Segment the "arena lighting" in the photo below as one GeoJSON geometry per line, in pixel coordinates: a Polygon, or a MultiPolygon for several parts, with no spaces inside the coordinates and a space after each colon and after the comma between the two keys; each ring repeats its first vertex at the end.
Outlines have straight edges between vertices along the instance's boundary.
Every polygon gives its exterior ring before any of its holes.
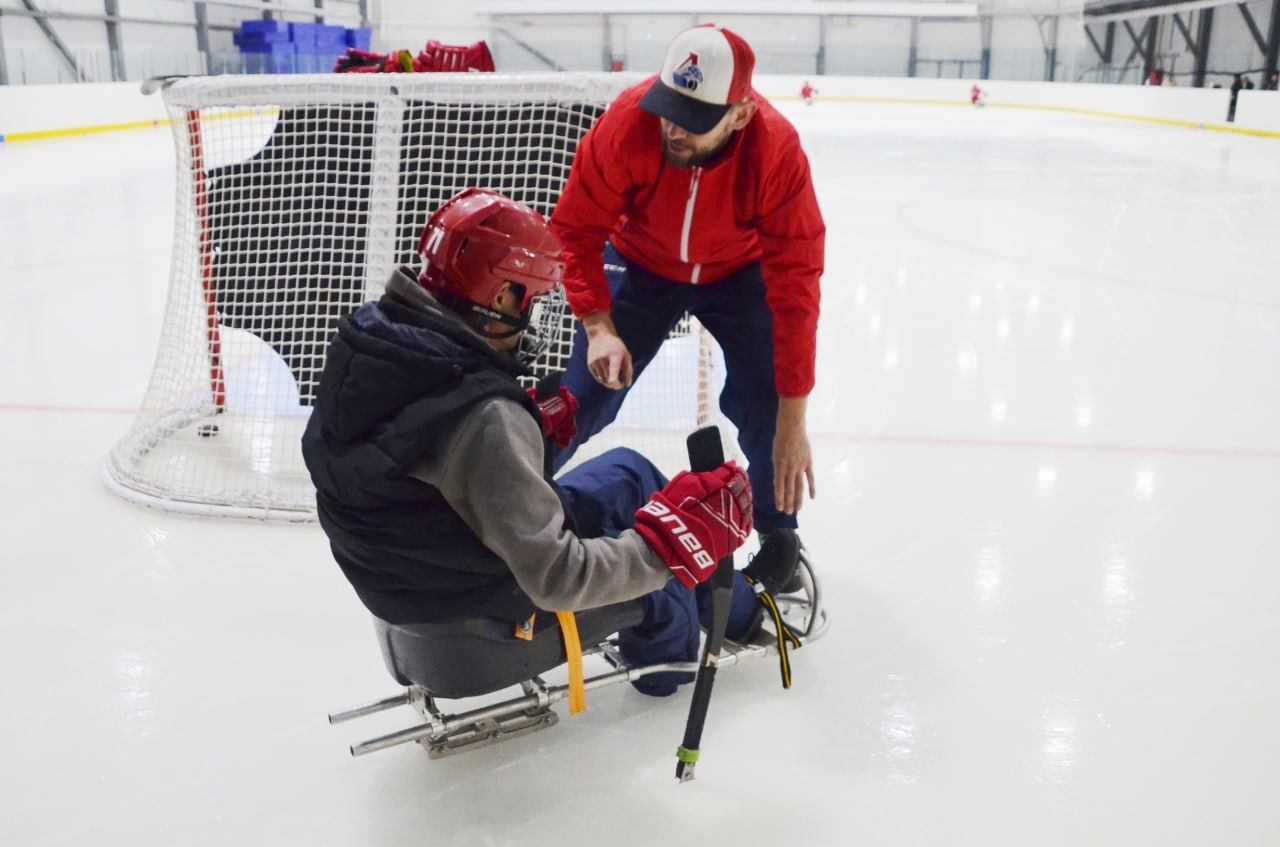
{"type": "MultiPolygon", "coordinates": [[[[844,0],[715,0],[701,0],[696,9],[696,14],[703,18],[727,15],[846,16],[928,18],[976,18],[979,4],[963,2],[881,2],[874,0],[863,2],[850,2],[844,0]]],[[[530,0],[519,2],[512,0],[475,0],[474,11],[478,14],[492,16],[517,16],[606,14],[610,16],[670,14],[690,15],[689,3],[676,0],[650,0],[646,2],[611,2],[587,3],[564,0],[530,0]]]]}

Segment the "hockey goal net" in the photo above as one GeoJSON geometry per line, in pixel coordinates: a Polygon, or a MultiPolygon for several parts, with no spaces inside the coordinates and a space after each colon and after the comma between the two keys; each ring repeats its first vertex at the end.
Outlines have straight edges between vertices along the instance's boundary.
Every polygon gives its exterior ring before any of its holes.
{"type": "MultiPolygon", "coordinates": [[[[578,140],[615,96],[636,77],[625,74],[380,74],[376,75],[230,76],[173,80],[162,89],[176,143],[177,195],[169,290],[160,347],[143,403],[130,430],[111,452],[104,467],[108,485],[125,498],[164,509],[200,514],[292,520],[314,519],[314,491],[301,457],[300,438],[309,416],[329,337],[339,317],[380,294],[391,271],[400,264],[417,268],[416,243],[428,216],[443,202],[470,185],[494,189],[549,215],[565,182],[578,140]]],[[[575,462],[620,443],[643,451],[669,474],[685,466],[683,437],[698,425],[720,421],[714,402],[723,379],[718,347],[687,317],[634,388],[616,422],[581,449],[575,462]]],[[[535,318],[553,340],[537,369],[540,374],[564,369],[572,342],[573,320],[561,299],[546,298],[535,318]]]]}

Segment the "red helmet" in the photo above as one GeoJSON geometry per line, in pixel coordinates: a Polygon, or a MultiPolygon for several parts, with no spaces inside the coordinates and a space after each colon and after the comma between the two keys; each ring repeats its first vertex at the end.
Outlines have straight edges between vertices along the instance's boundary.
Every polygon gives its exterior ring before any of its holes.
{"type": "Polygon", "coordinates": [[[517,283],[525,287],[520,311],[527,313],[533,299],[554,290],[561,282],[564,270],[561,245],[539,212],[499,194],[485,189],[469,188],[449,200],[432,215],[421,236],[418,249],[424,263],[419,282],[435,293],[459,298],[486,309],[505,282],[517,283]]]}

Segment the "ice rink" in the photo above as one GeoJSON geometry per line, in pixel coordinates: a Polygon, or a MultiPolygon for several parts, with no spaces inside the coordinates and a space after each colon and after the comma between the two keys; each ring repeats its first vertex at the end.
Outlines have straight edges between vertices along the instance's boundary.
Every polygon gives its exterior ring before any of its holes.
{"type": "Polygon", "coordinates": [[[988,107],[781,103],[805,137],[829,230],[816,389],[809,408],[820,495],[802,511],[802,535],[821,573],[833,622],[829,636],[794,656],[794,688],[783,692],[772,665],[728,669],[718,678],[695,782],[672,779],[689,693],[656,702],[620,685],[589,696],[589,710],[548,731],[450,759],[431,760],[414,744],[352,759],[347,745],[416,722],[408,709],[330,727],[327,712],[394,693],[364,611],[333,562],[318,528],[179,517],[120,501],[101,482],[101,464],[140,403],[156,352],[165,304],[174,200],[172,143],[167,128],[0,146],[0,465],[5,485],[0,583],[0,843],[11,847],[261,845],[759,845],[1260,847],[1280,843],[1280,192],[1280,140],[1084,116],[988,107]]]}

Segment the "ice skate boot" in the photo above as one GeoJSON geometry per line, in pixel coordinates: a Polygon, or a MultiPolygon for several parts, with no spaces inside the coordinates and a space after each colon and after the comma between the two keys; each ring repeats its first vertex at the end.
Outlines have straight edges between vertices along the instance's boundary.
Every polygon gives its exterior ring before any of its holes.
{"type": "Polygon", "coordinates": [[[768,592],[775,595],[794,593],[802,588],[799,572],[801,545],[797,532],[790,528],[781,528],[761,536],[760,549],[750,560],[743,572],[763,585],[768,592]]]}

